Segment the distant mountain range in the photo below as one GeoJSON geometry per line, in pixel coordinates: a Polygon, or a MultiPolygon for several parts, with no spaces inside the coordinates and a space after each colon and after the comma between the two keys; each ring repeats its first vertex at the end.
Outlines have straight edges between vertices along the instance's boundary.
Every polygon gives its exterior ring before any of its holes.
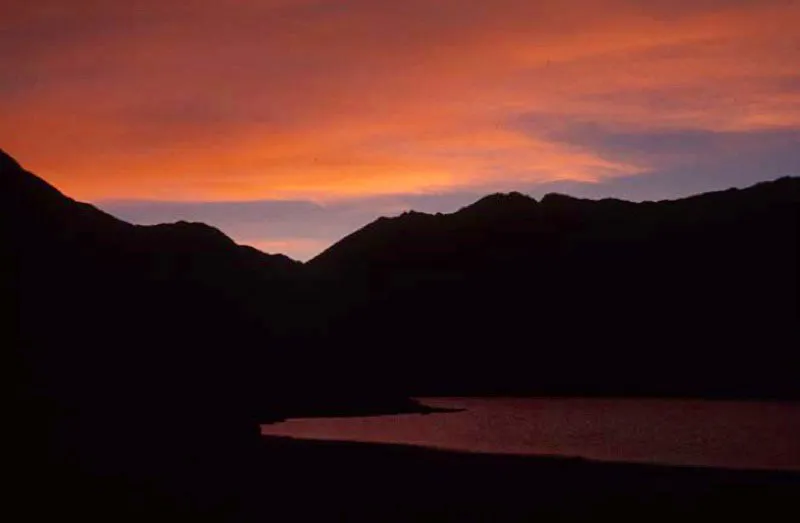
{"type": "Polygon", "coordinates": [[[33,475],[38,462],[52,477],[52,459],[70,469],[78,463],[92,474],[128,474],[184,483],[187,470],[204,470],[196,477],[223,484],[227,470],[240,470],[250,447],[258,442],[258,423],[288,416],[390,412],[416,409],[408,395],[535,394],[800,398],[797,259],[800,179],[790,178],[673,201],[635,203],[616,200],[591,201],[551,193],[538,201],[518,193],[491,195],[452,214],[407,213],[394,218],[382,218],[351,234],[306,264],[238,245],[212,226],[187,222],[146,227],[132,225],[67,197],[0,151],[0,287],[5,301],[2,352],[14,374],[8,423],[20,470],[33,475]]]}
{"type": "Polygon", "coordinates": [[[492,195],[449,215],[409,212],[395,218],[381,218],[340,241],[307,264],[308,272],[335,282],[343,325],[342,346],[350,346],[362,357],[388,356],[393,366],[406,364],[398,379],[416,394],[516,393],[776,397],[798,396],[800,383],[793,377],[800,361],[798,330],[797,242],[800,211],[800,178],[783,178],[741,190],[733,189],[672,201],[634,203],[612,199],[592,201],[552,193],[539,201],[517,193],[492,195]]]}

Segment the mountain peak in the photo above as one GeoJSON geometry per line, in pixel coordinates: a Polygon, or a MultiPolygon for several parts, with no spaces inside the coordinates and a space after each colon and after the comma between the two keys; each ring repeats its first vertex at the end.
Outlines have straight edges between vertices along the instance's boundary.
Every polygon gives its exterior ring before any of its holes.
{"type": "Polygon", "coordinates": [[[461,209],[459,212],[477,213],[496,212],[512,212],[530,210],[535,208],[539,203],[533,198],[519,192],[511,192],[507,193],[496,193],[488,195],[469,205],[461,209]]]}
{"type": "Polygon", "coordinates": [[[536,201],[534,198],[517,191],[511,191],[513,192],[504,193],[500,192],[491,194],[484,197],[477,201],[474,205],[483,202],[487,204],[489,203],[498,204],[521,203],[529,204],[536,201]]]}
{"type": "Polygon", "coordinates": [[[583,199],[561,193],[548,193],[543,196],[541,203],[544,205],[561,205],[573,203],[581,201],[583,199]]]}
{"type": "Polygon", "coordinates": [[[191,222],[182,220],[174,223],[166,223],[148,226],[140,226],[141,229],[148,231],[148,234],[174,245],[179,244],[185,247],[200,250],[206,249],[212,246],[232,246],[236,243],[221,231],[213,226],[199,222],[191,222]]]}

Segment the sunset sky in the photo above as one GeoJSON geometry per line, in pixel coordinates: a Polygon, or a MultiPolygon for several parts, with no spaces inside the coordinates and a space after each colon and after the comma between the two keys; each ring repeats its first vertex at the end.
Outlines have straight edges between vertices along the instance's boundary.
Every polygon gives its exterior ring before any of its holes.
{"type": "Polygon", "coordinates": [[[552,191],[592,197],[611,196],[641,200],[675,197],[800,173],[800,0],[229,0],[0,0],[0,147],[70,196],[91,202],[120,217],[142,224],[185,219],[212,223],[242,243],[305,260],[371,219],[409,209],[450,212],[489,192],[517,190],[536,196],[552,191]]]}

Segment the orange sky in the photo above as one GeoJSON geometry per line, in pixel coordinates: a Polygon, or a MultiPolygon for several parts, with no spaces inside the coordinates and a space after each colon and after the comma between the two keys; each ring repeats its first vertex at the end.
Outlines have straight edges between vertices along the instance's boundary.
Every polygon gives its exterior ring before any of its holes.
{"type": "MultiPolygon", "coordinates": [[[[738,143],[755,143],[767,133],[788,133],[793,143],[800,128],[800,1],[656,0],[470,1],[466,0],[342,1],[279,0],[37,1],[6,0],[0,4],[0,43],[4,69],[0,81],[0,146],[67,193],[83,200],[160,200],[179,201],[310,200],[318,203],[398,195],[517,189],[557,181],[603,182],[658,172],[680,163],[688,154],[679,147],[658,156],[619,146],[616,138],[707,135],[755,137],[738,143]]],[[[784,170],[800,164],[787,148],[784,170]]],[[[266,237],[255,239],[265,244],[284,240],[266,237]]]]}

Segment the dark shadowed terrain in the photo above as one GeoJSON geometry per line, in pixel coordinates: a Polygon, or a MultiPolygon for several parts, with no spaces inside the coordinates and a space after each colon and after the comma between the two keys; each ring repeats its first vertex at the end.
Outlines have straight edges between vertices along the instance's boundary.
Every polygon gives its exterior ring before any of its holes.
{"type": "Polygon", "coordinates": [[[800,384],[794,376],[800,362],[797,296],[797,241],[800,216],[800,179],[786,178],[740,190],[733,189],[675,201],[634,203],[616,200],[591,201],[553,194],[539,201],[520,194],[491,195],[451,215],[407,214],[375,221],[336,244],[307,264],[307,270],[342,287],[335,293],[348,301],[334,301],[344,319],[339,324],[348,349],[365,358],[390,355],[403,385],[419,395],[512,394],[627,395],[729,397],[799,397],[800,384]]]}
{"type": "Polygon", "coordinates": [[[141,228],[116,219],[87,204],[75,202],[19,166],[11,157],[0,153],[0,241],[4,306],[3,351],[4,367],[12,371],[6,416],[10,473],[26,490],[65,491],[74,503],[94,504],[96,478],[115,478],[101,483],[147,485],[144,491],[179,493],[183,504],[207,507],[238,494],[260,444],[259,422],[282,418],[294,411],[393,411],[417,407],[408,399],[375,390],[356,398],[351,391],[360,385],[352,378],[340,390],[304,380],[286,355],[289,350],[302,350],[290,343],[287,334],[310,298],[299,278],[301,265],[281,255],[272,256],[239,246],[213,227],[190,222],[141,228]],[[316,394],[294,394],[294,389],[311,390],[316,394]]]}
{"type": "Polygon", "coordinates": [[[0,239],[3,366],[11,370],[5,412],[7,473],[12,507],[38,519],[55,508],[62,516],[138,521],[158,515],[211,520],[319,519],[404,520],[515,520],[531,514],[593,516],[600,513],[667,518],[708,509],[763,516],[798,494],[796,477],[786,474],[596,464],[566,460],[466,455],[392,447],[261,439],[258,424],[296,416],[371,414],[421,410],[410,395],[523,394],[798,398],[797,236],[800,180],[792,178],[670,202],[589,201],[551,194],[539,202],[519,194],[490,196],[451,215],[409,214],[368,224],[305,265],[238,245],[211,226],[186,222],[148,227],[135,226],[68,198],[0,151],[0,239]]]}

